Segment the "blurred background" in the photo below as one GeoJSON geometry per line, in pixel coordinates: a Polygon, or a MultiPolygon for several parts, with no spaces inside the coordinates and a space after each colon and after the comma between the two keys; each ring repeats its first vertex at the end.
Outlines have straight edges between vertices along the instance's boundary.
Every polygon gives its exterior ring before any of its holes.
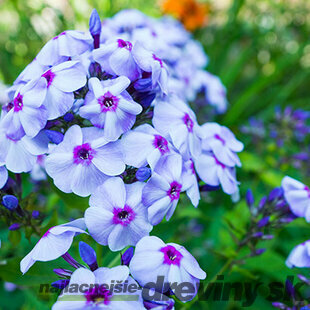
{"type": "MultiPolygon", "coordinates": [[[[257,201],[275,186],[280,186],[282,177],[288,174],[310,185],[309,152],[309,124],[307,116],[300,128],[300,119],[296,120],[293,111],[310,111],[310,0],[218,0],[201,2],[202,7],[189,20],[178,15],[178,1],[166,1],[166,4],[148,0],[0,0],[0,82],[9,86],[27,64],[33,59],[45,43],[54,36],[67,29],[86,30],[91,10],[95,7],[103,20],[124,8],[136,8],[149,15],[159,18],[164,11],[180,18],[196,39],[202,43],[209,58],[208,71],[219,76],[226,87],[229,104],[228,111],[211,119],[206,115],[197,115],[202,119],[214,120],[231,128],[239,140],[245,143],[245,151],[240,155],[243,166],[238,172],[238,178],[241,182],[240,196],[244,197],[246,190],[251,187],[257,201]]],[[[220,193],[210,193],[198,209],[194,209],[185,201],[171,221],[157,226],[153,232],[165,240],[183,244],[195,255],[210,279],[217,274],[234,248],[227,226],[227,218],[241,230],[245,230],[250,216],[245,201],[233,203],[230,197],[220,193]]],[[[29,243],[24,236],[9,234],[4,227],[0,232],[1,240],[10,240],[10,245],[3,244],[0,255],[0,277],[2,281],[0,295],[0,309],[49,309],[57,296],[38,296],[38,283],[57,281],[51,270],[62,264],[58,261],[45,265],[39,262],[24,278],[20,275],[18,265],[21,258],[16,258],[6,265],[3,261],[11,257],[23,257],[32,247],[36,239],[29,243]]],[[[297,244],[309,239],[309,228],[303,220],[297,220],[280,231],[274,240],[268,243],[266,254],[250,259],[241,267],[235,268],[228,276],[230,281],[262,281],[266,283],[274,281],[284,282],[287,275],[296,275],[300,271],[289,270],[284,263],[289,252],[297,244]]],[[[76,217],[87,207],[87,200],[71,200],[56,191],[47,198],[45,211],[49,216],[49,224],[64,222],[69,215],[64,213],[64,206],[71,207],[70,216],[76,217]]],[[[177,305],[177,309],[241,309],[240,302],[198,302],[182,305],[177,305]]],[[[262,290],[250,309],[272,309],[271,303],[266,300],[266,292],[262,290]]],[[[107,264],[114,256],[101,247],[97,249],[101,254],[103,265],[107,264]]]]}

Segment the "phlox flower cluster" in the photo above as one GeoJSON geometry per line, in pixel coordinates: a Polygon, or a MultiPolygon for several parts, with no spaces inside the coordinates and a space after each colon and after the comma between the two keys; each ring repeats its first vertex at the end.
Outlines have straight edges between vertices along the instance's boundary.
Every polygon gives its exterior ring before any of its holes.
{"type": "MultiPolygon", "coordinates": [[[[9,102],[3,106],[0,123],[0,186],[6,185],[10,173],[29,173],[38,180],[49,176],[60,191],[84,197],[90,196],[89,207],[85,212],[84,218],[52,228],[44,234],[32,251],[21,261],[21,270],[24,274],[36,261],[49,261],[62,256],[77,270],[73,272],[61,272],[67,280],[78,282],[82,279],[90,283],[103,283],[109,280],[132,281],[144,287],[158,276],[163,276],[167,282],[184,282],[193,283],[195,296],[199,280],[206,276],[190,253],[182,246],[172,243],[166,244],[158,238],[148,236],[154,225],[171,218],[183,193],[187,195],[192,204],[197,208],[200,198],[200,189],[204,184],[216,188],[222,187],[224,192],[231,195],[237,192],[236,167],[241,166],[237,153],[242,151],[243,146],[229,129],[216,123],[198,124],[195,113],[190,106],[198,96],[204,95],[206,103],[223,113],[227,104],[224,87],[218,78],[205,71],[207,58],[201,45],[191,37],[181,24],[169,18],[152,19],[135,10],[125,10],[102,22],[94,9],[90,19],[90,30],[85,33],[72,30],[63,32],[46,43],[36,57],[22,72],[8,91],[9,102]],[[119,251],[128,246],[136,246],[135,254],[129,264],[113,270],[98,267],[93,250],[80,248],[83,261],[89,266],[90,271],[81,266],[67,252],[75,235],[88,232],[99,244],[108,246],[113,251],[119,251]],[[36,172],[39,166],[40,178],[36,172]]],[[[100,293],[88,290],[82,298],[70,305],[60,300],[55,304],[54,309],[81,309],[90,304],[121,310],[127,307],[112,300],[106,291],[100,293]]],[[[132,309],[142,309],[147,303],[145,298],[139,298],[135,304],[127,302],[132,309]]],[[[159,292],[166,295],[174,289],[167,287],[159,292]]],[[[169,298],[163,302],[172,307],[169,298]]]]}

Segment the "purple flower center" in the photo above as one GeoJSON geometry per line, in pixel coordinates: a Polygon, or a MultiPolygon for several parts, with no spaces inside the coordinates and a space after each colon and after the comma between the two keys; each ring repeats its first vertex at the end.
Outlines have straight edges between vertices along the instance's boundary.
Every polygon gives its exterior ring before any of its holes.
{"type": "Polygon", "coordinates": [[[306,186],[305,185],[304,190],[307,191],[308,196],[310,199],[310,190],[308,186],[306,186]]]}
{"type": "Polygon", "coordinates": [[[135,213],[132,209],[132,208],[127,205],[125,205],[124,208],[119,208],[115,207],[113,211],[114,216],[113,217],[112,222],[113,220],[113,224],[121,224],[122,226],[126,226],[130,224],[130,222],[134,220],[136,214],[135,213]]]}
{"type": "Polygon", "coordinates": [[[222,142],[223,145],[227,144],[226,143],[226,142],[222,137],[221,139],[220,135],[216,134],[215,133],[214,138],[222,142]]]}
{"type": "Polygon", "coordinates": [[[91,147],[89,143],[85,143],[85,144],[78,146],[75,147],[73,151],[73,155],[74,161],[75,164],[79,164],[90,165],[94,156],[96,152],[91,147]]]}
{"type": "Polygon", "coordinates": [[[119,99],[108,91],[104,95],[99,97],[97,100],[99,104],[101,107],[101,111],[104,112],[111,111],[115,111],[118,105],[119,99]]]}
{"type": "Polygon", "coordinates": [[[186,113],[183,118],[184,123],[186,126],[189,132],[192,132],[193,130],[194,123],[193,121],[187,113],[186,113]]]}
{"type": "Polygon", "coordinates": [[[153,144],[155,148],[159,149],[160,153],[163,155],[168,152],[169,152],[168,141],[163,137],[159,135],[155,135],[154,137],[153,144]]]}
{"type": "Polygon", "coordinates": [[[119,39],[117,41],[118,43],[118,47],[121,48],[125,48],[130,51],[132,50],[132,46],[131,42],[122,40],[123,39],[119,39]]]}
{"type": "Polygon", "coordinates": [[[86,292],[85,293],[85,297],[87,301],[87,303],[91,303],[107,305],[110,303],[111,294],[112,295],[110,291],[104,288],[103,286],[98,285],[96,286],[91,288],[86,292]]]}
{"type": "Polygon", "coordinates": [[[18,112],[22,110],[23,106],[23,97],[19,92],[16,97],[15,97],[13,102],[14,106],[14,112],[18,112]]]}
{"type": "Polygon", "coordinates": [[[213,155],[213,159],[214,158],[217,165],[218,165],[219,167],[220,165],[223,170],[226,166],[223,164],[213,155]]]}
{"type": "Polygon", "coordinates": [[[163,262],[164,264],[173,265],[171,264],[175,265],[180,266],[180,262],[183,256],[183,255],[172,246],[171,245],[167,245],[167,246],[160,249],[160,251],[164,253],[164,260],[163,262]]]}
{"type": "Polygon", "coordinates": [[[158,61],[161,67],[162,69],[163,67],[163,61],[158,57],[154,54],[152,56],[155,61],[158,61]]]}
{"type": "Polygon", "coordinates": [[[52,82],[55,77],[55,73],[50,70],[46,71],[42,76],[43,77],[47,80],[47,88],[49,88],[52,82]]]}
{"type": "Polygon", "coordinates": [[[175,181],[174,181],[170,184],[170,188],[167,193],[170,198],[171,201],[179,199],[180,194],[182,187],[182,185],[175,181]]]}

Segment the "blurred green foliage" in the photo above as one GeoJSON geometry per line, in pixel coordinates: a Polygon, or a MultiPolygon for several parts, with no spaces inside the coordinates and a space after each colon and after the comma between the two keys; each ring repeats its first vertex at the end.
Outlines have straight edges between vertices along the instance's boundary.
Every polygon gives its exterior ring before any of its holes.
{"type": "MultiPolygon", "coordinates": [[[[310,18],[310,2],[306,0],[251,0],[217,1],[210,1],[211,8],[208,26],[194,34],[202,43],[210,59],[208,70],[221,77],[228,90],[229,108],[227,114],[218,117],[217,121],[232,128],[240,141],[247,140],[237,129],[251,116],[259,115],[267,121],[272,118],[275,106],[290,106],[310,111],[310,18]]],[[[9,85],[49,39],[66,29],[87,29],[90,12],[95,7],[103,19],[124,8],[136,8],[155,17],[160,15],[157,4],[148,0],[27,0],[0,0],[0,80],[9,85]]],[[[216,276],[228,260],[236,255],[234,243],[230,235],[227,219],[241,231],[246,231],[250,214],[244,201],[234,204],[229,197],[220,192],[208,194],[196,210],[184,200],[169,223],[163,223],[154,228],[152,234],[157,235],[164,240],[182,244],[195,256],[208,275],[206,283],[216,276]]],[[[12,292],[0,289],[0,309],[48,309],[56,299],[56,295],[45,296],[38,294],[38,284],[58,280],[51,270],[57,266],[65,266],[61,259],[48,263],[38,263],[23,277],[19,271],[19,262],[31,249],[39,237],[32,236],[30,244],[23,234],[16,232],[9,234],[6,227],[2,227],[0,234],[2,245],[0,257],[0,276],[2,280],[17,284],[18,288],[12,292]]],[[[267,284],[274,281],[284,282],[287,275],[297,275],[301,270],[290,270],[283,264],[289,252],[293,247],[309,238],[309,228],[303,220],[297,220],[281,230],[273,241],[266,242],[267,252],[261,256],[247,260],[246,264],[225,273],[225,277],[231,281],[261,281],[267,284]]],[[[240,194],[243,198],[247,188],[252,188],[257,201],[274,186],[279,186],[282,178],[289,171],[306,183],[302,174],[289,167],[278,169],[272,151],[265,156],[257,153],[249,140],[245,151],[241,155],[243,166],[238,172],[238,178],[241,182],[240,194]]],[[[50,191],[44,202],[44,229],[65,222],[70,218],[82,216],[88,201],[63,194],[49,185],[50,191]]],[[[177,304],[177,309],[241,309],[241,302],[199,302],[195,300],[189,304],[177,304]]],[[[96,246],[100,265],[107,266],[118,254],[108,251],[105,247],[96,246]]],[[[250,309],[271,309],[271,303],[266,300],[266,293],[263,289],[250,309]]],[[[70,251],[78,258],[77,244],[80,239],[95,245],[90,237],[79,236],[70,251]]],[[[32,192],[32,185],[24,179],[24,186],[28,192],[32,192]]]]}

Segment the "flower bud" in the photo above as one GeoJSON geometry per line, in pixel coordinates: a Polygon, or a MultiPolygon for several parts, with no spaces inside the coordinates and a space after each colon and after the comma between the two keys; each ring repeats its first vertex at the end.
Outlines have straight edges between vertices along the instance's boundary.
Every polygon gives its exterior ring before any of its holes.
{"type": "Polygon", "coordinates": [[[93,9],[93,10],[90,17],[89,24],[89,30],[92,36],[96,35],[100,35],[101,31],[101,22],[100,17],[96,9],[93,9]]]}
{"type": "Polygon", "coordinates": [[[255,238],[259,238],[263,237],[263,232],[257,232],[253,234],[252,237],[255,238]]]}
{"type": "Polygon", "coordinates": [[[204,191],[207,192],[212,191],[216,191],[220,189],[222,187],[218,186],[213,186],[206,184],[201,186],[200,187],[200,191],[204,191]]]}
{"type": "Polygon", "coordinates": [[[257,227],[260,228],[266,226],[269,222],[269,218],[270,220],[269,216],[263,218],[257,223],[257,227]]]}
{"type": "Polygon", "coordinates": [[[19,223],[16,223],[12,224],[9,228],[10,231],[14,231],[19,229],[21,226],[19,223]]]}
{"type": "Polygon", "coordinates": [[[263,197],[262,197],[258,205],[258,209],[261,210],[265,205],[267,201],[267,197],[265,196],[263,197]]]}
{"type": "Polygon", "coordinates": [[[275,200],[279,198],[283,195],[283,191],[282,187],[277,187],[273,189],[270,193],[268,197],[268,200],[271,201],[275,200]]]}
{"type": "Polygon", "coordinates": [[[253,256],[258,256],[263,254],[266,250],[266,248],[260,248],[262,249],[258,249],[255,251],[253,256]]]}
{"type": "Polygon", "coordinates": [[[93,248],[84,242],[82,240],[79,244],[79,252],[82,259],[90,268],[93,271],[97,269],[98,269],[97,259],[96,254],[93,248]]]}
{"type": "Polygon", "coordinates": [[[124,253],[123,253],[121,257],[121,261],[122,265],[126,265],[129,266],[129,264],[133,256],[134,252],[134,251],[133,247],[128,248],[124,253]]]}
{"type": "Polygon", "coordinates": [[[62,254],[62,258],[69,264],[73,267],[77,269],[77,268],[84,267],[84,266],[79,263],[67,252],[63,255],[62,254]]]}
{"type": "Polygon", "coordinates": [[[289,296],[293,297],[294,299],[295,295],[295,290],[293,285],[291,281],[287,280],[286,280],[285,284],[285,288],[289,296]]]}
{"type": "Polygon", "coordinates": [[[32,217],[36,219],[40,216],[40,212],[36,210],[35,209],[32,213],[32,217]]]}
{"type": "Polygon", "coordinates": [[[286,309],[286,305],[282,303],[278,302],[274,302],[273,301],[272,306],[279,309],[286,309]]]}
{"type": "Polygon", "coordinates": [[[45,130],[45,133],[50,141],[51,142],[55,144],[58,144],[62,142],[64,137],[65,136],[61,133],[57,131],[51,130],[45,130]]]}
{"type": "Polygon", "coordinates": [[[15,196],[11,195],[5,195],[2,199],[2,203],[4,206],[6,208],[11,211],[14,211],[18,206],[19,202],[17,198],[15,196]]]}
{"type": "Polygon", "coordinates": [[[270,240],[274,238],[274,235],[265,235],[261,238],[264,240],[270,240]]]}
{"type": "Polygon", "coordinates": [[[299,273],[298,278],[309,286],[310,286],[310,279],[309,279],[304,276],[300,274],[299,273]]]}
{"type": "Polygon", "coordinates": [[[89,30],[91,34],[94,39],[94,49],[99,48],[100,42],[101,25],[101,21],[98,13],[96,9],[93,9],[93,10],[90,17],[89,24],[89,30]]]}
{"type": "Polygon", "coordinates": [[[62,290],[63,289],[69,284],[70,280],[68,279],[61,279],[56,281],[52,283],[51,282],[51,286],[53,286],[54,287],[62,290]]]}
{"type": "Polygon", "coordinates": [[[72,122],[74,119],[74,115],[71,113],[66,113],[63,118],[65,118],[63,119],[67,122],[72,122]]]}
{"type": "Polygon", "coordinates": [[[57,268],[52,271],[57,275],[61,277],[71,277],[72,273],[72,271],[67,269],[59,268],[57,268]]]}
{"type": "Polygon", "coordinates": [[[246,193],[246,194],[245,198],[248,206],[251,207],[254,203],[254,197],[252,192],[251,189],[248,189],[246,193]]]}
{"type": "Polygon", "coordinates": [[[143,167],[139,168],[136,172],[136,176],[137,180],[142,182],[148,180],[151,175],[151,169],[147,167],[143,167]]]}
{"type": "Polygon", "coordinates": [[[100,64],[96,62],[92,62],[89,66],[89,73],[91,77],[100,77],[102,74],[103,73],[101,68],[100,64]]]}
{"type": "Polygon", "coordinates": [[[275,208],[278,210],[283,208],[283,207],[287,206],[287,202],[284,200],[280,200],[282,201],[277,202],[275,208]]]}

